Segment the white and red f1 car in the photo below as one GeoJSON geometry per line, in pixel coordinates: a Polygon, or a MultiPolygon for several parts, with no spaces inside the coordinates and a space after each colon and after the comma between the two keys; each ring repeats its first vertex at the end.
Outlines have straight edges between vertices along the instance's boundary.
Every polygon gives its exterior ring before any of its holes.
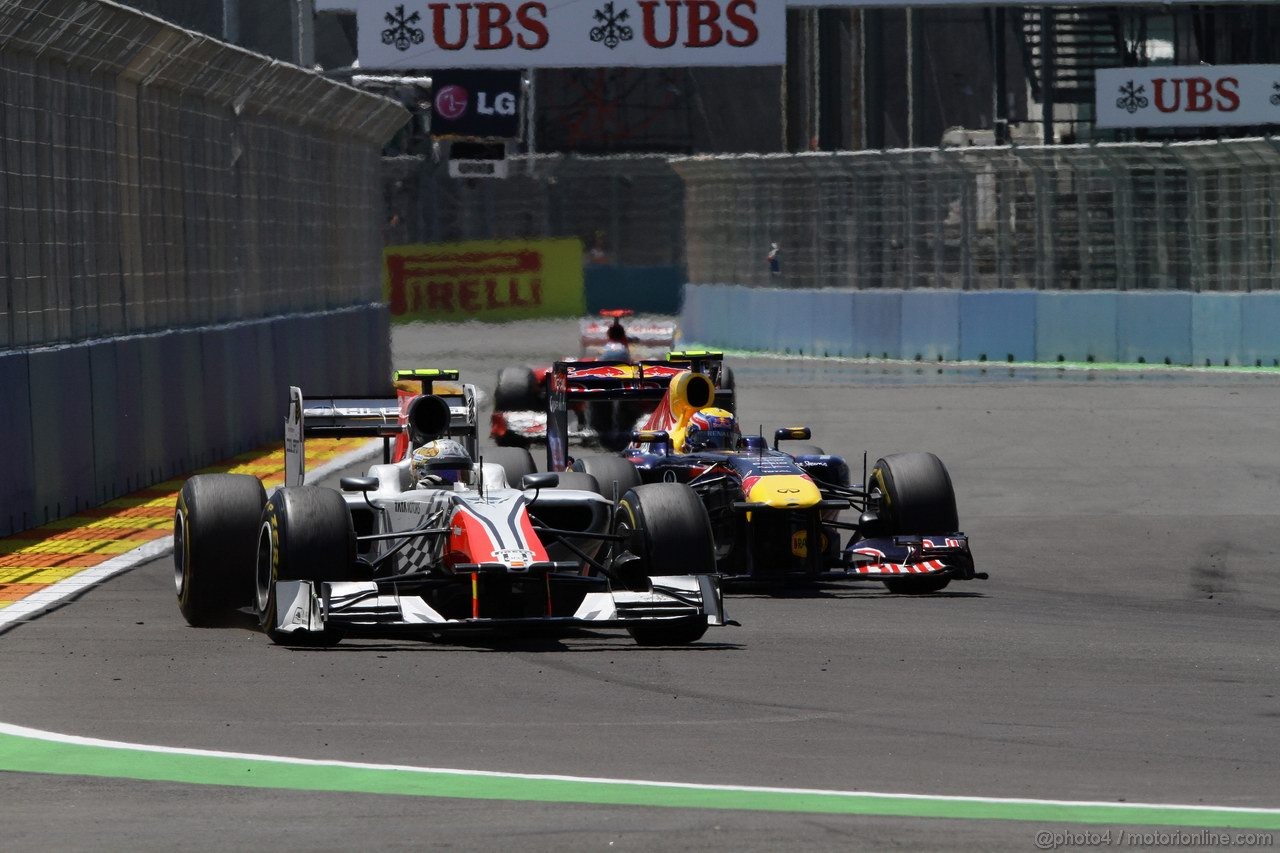
{"type": "MultiPolygon", "coordinates": [[[[317,435],[380,436],[391,440],[404,431],[415,449],[445,436],[464,442],[475,435],[474,388],[463,391],[461,407],[427,388],[410,402],[404,419],[396,398],[304,401],[300,389],[292,388],[286,432],[287,482],[268,498],[256,477],[241,475],[197,475],[183,485],[175,511],[174,579],[181,612],[191,625],[222,625],[241,608],[252,608],[263,631],[279,644],[328,646],[346,636],[431,638],[452,632],[527,628],[622,628],[642,644],[688,644],[701,638],[708,626],[726,624],[709,522],[696,495],[685,485],[639,486],[618,497],[606,497],[594,476],[571,473],[537,473],[527,450],[501,447],[451,470],[450,478],[421,477],[412,457],[372,466],[365,477],[343,478],[340,490],[302,485],[306,437],[317,435]]],[[[433,379],[457,379],[451,372],[430,371],[433,379]]]]}

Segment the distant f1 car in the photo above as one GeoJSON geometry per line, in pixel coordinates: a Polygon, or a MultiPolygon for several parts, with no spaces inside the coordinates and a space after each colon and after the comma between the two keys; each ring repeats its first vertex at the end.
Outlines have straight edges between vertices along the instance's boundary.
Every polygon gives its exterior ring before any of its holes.
{"type": "MultiPolygon", "coordinates": [[[[580,324],[581,342],[579,361],[597,363],[608,376],[637,377],[637,364],[647,363],[646,380],[661,379],[663,369],[660,364],[672,350],[677,333],[677,324],[667,318],[634,318],[623,325],[622,320],[631,316],[629,310],[605,310],[598,317],[583,319],[580,324]]],[[[524,447],[545,442],[547,435],[548,378],[552,365],[506,367],[499,372],[494,392],[490,436],[498,446],[524,447]]],[[[574,418],[567,434],[570,441],[617,451],[629,444],[631,430],[652,412],[652,404],[635,401],[609,401],[597,406],[588,398],[572,404],[574,418]]],[[[717,383],[726,390],[733,390],[733,373],[726,365],[716,377],[717,383]]],[[[685,368],[677,365],[668,372],[668,378],[685,368]]],[[[732,407],[732,398],[724,402],[732,407]]]]}
{"type": "Polygon", "coordinates": [[[716,405],[718,391],[710,378],[722,356],[716,352],[689,354],[686,369],[655,392],[652,383],[625,383],[581,373],[589,365],[557,362],[552,373],[548,449],[548,470],[572,470],[592,474],[607,492],[610,485],[623,492],[642,483],[686,484],[699,496],[711,520],[716,543],[717,569],[727,579],[773,580],[833,576],[882,581],[891,592],[911,594],[941,591],[950,581],[987,577],[975,571],[967,536],[960,532],[955,497],[949,473],[938,457],[929,453],[892,454],[878,460],[862,484],[853,484],[847,461],[811,444],[790,443],[788,453],[781,449],[782,442],[806,442],[812,437],[808,427],[777,428],[771,448],[763,436],[738,437],[728,446],[685,449],[685,437],[694,416],[716,405]],[[574,400],[588,395],[606,399],[657,398],[654,413],[621,456],[590,456],[570,461],[565,436],[568,410],[574,400]],[[857,513],[857,522],[839,520],[845,510],[857,513]],[[842,548],[842,530],[849,534],[842,548]]]}
{"type": "MultiPolygon", "coordinates": [[[[196,475],[185,482],[175,508],[174,578],[181,613],[192,626],[224,624],[239,608],[252,608],[263,631],[276,642],[291,645],[331,645],[346,636],[429,638],[456,632],[527,628],[622,628],[642,644],[686,644],[700,639],[709,625],[725,625],[709,521],[694,491],[677,483],[637,487],[616,498],[604,496],[594,477],[572,473],[536,473],[527,450],[498,448],[473,463],[474,407],[458,406],[431,392],[430,381],[457,379],[451,371],[423,371],[424,393],[412,400],[403,419],[395,398],[304,401],[300,388],[291,389],[286,434],[287,484],[268,497],[256,477],[241,475],[196,475]],[[316,435],[395,437],[405,431],[415,451],[400,461],[373,465],[365,477],[343,478],[340,490],[302,485],[306,437],[316,435]]],[[[461,397],[475,398],[469,386],[461,397]]]]}

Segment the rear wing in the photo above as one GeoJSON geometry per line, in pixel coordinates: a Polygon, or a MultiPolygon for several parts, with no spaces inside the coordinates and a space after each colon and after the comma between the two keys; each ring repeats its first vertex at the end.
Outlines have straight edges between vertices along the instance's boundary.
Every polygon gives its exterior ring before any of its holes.
{"type": "MultiPolygon", "coordinates": [[[[290,387],[289,409],[285,424],[285,466],[287,486],[303,485],[305,478],[305,442],[306,438],[383,438],[383,462],[391,461],[393,440],[406,436],[406,418],[409,404],[420,395],[404,394],[391,397],[334,397],[305,400],[301,388],[290,387]]],[[[458,371],[400,371],[395,374],[396,381],[422,379],[422,394],[436,393],[450,405],[449,437],[458,439],[475,457],[478,441],[475,387],[470,385],[436,388],[434,382],[457,382],[458,371]]]]}
{"type": "Polygon", "coordinates": [[[434,395],[440,397],[449,404],[451,415],[449,436],[460,441],[474,460],[478,458],[478,411],[476,386],[460,383],[460,372],[456,370],[424,369],[395,371],[394,376],[395,382],[419,382],[421,395],[434,395]]]}
{"type": "Polygon", "coordinates": [[[673,352],[668,359],[659,361],[619,362],[593,361],[561,361],[554,364],[548,378],[547,457],[549,471],[564,471],[568,465],[569,405],[576,402],[604,402],[618,400],[660,402],[666,395],[672,379],[683,372],[692,371],[707,375],[717,387],[716,405],[732,410],[734,406],[734,390],[720,387],[723,354],[709,351],[673,352]]]}

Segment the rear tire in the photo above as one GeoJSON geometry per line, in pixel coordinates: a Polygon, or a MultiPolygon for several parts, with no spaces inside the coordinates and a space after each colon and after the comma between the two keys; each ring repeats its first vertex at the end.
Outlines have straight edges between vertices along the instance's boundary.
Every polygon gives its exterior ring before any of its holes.
{"type": "MultiPolygon", "coordinates": [[[[931,453],[907,453],[893,455],[877,460],[870,476],[871,484],[882,492],[881,513],[887,516],[891,535],[937,535],[957,532],[959,528],[954,491],[948,471],[938,457],[931,453]]],[[[918,595],[939,592],[949,584],[950,577],[888,577],[884,581],[887,590],[895,594],[918,595]]]]}
{"type": "Polygon", "coordinates": [[[557,489],[564,489],[586,491],[597,494],[601,494],[601,488],[596,478],[588,474],[575,471],[560,472],[557,489]]]}
{"type": "Polygon", "coordinates": [[[238,608],[251,604],[257,529],[266,497],[261,481],[250,475],[210,474],[193,476],[184,483],[176,503],[174,534],[174,580],[180,610],[189,625],[199,627],[210,627],[229,623],[238,608]]]}
{"type": "Polygon", "coordinates": [[[305,486],[280,489],[265,506],[261,518],[256,566],[256,606],[261,628],[274,643],[296,646],[327,646],[336,644],[341,638],[340,632],[330,629],[319,632],[279,632],[275,627],[277,620],[276,581],[305,580],[320,583],[353,578],[356,555],[356,539],[350,512],[340,492],[325,488],[305,486]]]}
{"type": "Polygon", "coordinates": [[[494,397],[494,409],[498,411],[525,411],[538,409],[538,385],[533,370],[527,367],[506,367],[499,371],[494,397]]]}
{"type": "MultiPolygon", "coordinates": [[[[628,589],[643,590],[650,588],[650,576],[672,574],[713,574],[716,570],[714,542],[709,518],[697,494],[683,484],[656,483],[638,486],[626,492],[619,502],[616,512],[617,532],[631,535],[626,547],[640,559],[630,566],[622,582],[628,589]]],[[[682,645],[694,642],[703,636],[707,628],[706,615],[697,615],[665,622],[653,622],[628,627],[629,632],[640,645],[682,645]]]]}
{"type": "Polygon", "coordinates": [[[529,450],[525,448],[507,447],[501,447],[487,450],[483,455],[483,462],[499,464],[505,469],[507,485],[511,488],[520,489],[523,477],[537,472],[536,466],[529,450]]]}
{"type": "Polygon", "coordinates": [[[591,456],[576,460],[572,466],[572,470],[594,476],[598,483],[602,494],[612,500],[614,495],[613,487],[616,480],[618,497],[641,484],[641,477],[635,465],[627,459],[616,456],[591,456]]]}

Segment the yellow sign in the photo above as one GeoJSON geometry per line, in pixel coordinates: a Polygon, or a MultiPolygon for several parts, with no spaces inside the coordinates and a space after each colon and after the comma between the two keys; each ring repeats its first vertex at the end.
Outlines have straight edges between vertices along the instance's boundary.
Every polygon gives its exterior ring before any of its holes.
{"type": "Polygon", "coordinates": [[[383,297],[388,304],[393,322],[484,320],[499,321],[539,317],[578,317],[585,312],[584,278],[582,266],[583,245],[577,238],[529,241],[492,241],[387,247],[384,251],[383,297]]]}

